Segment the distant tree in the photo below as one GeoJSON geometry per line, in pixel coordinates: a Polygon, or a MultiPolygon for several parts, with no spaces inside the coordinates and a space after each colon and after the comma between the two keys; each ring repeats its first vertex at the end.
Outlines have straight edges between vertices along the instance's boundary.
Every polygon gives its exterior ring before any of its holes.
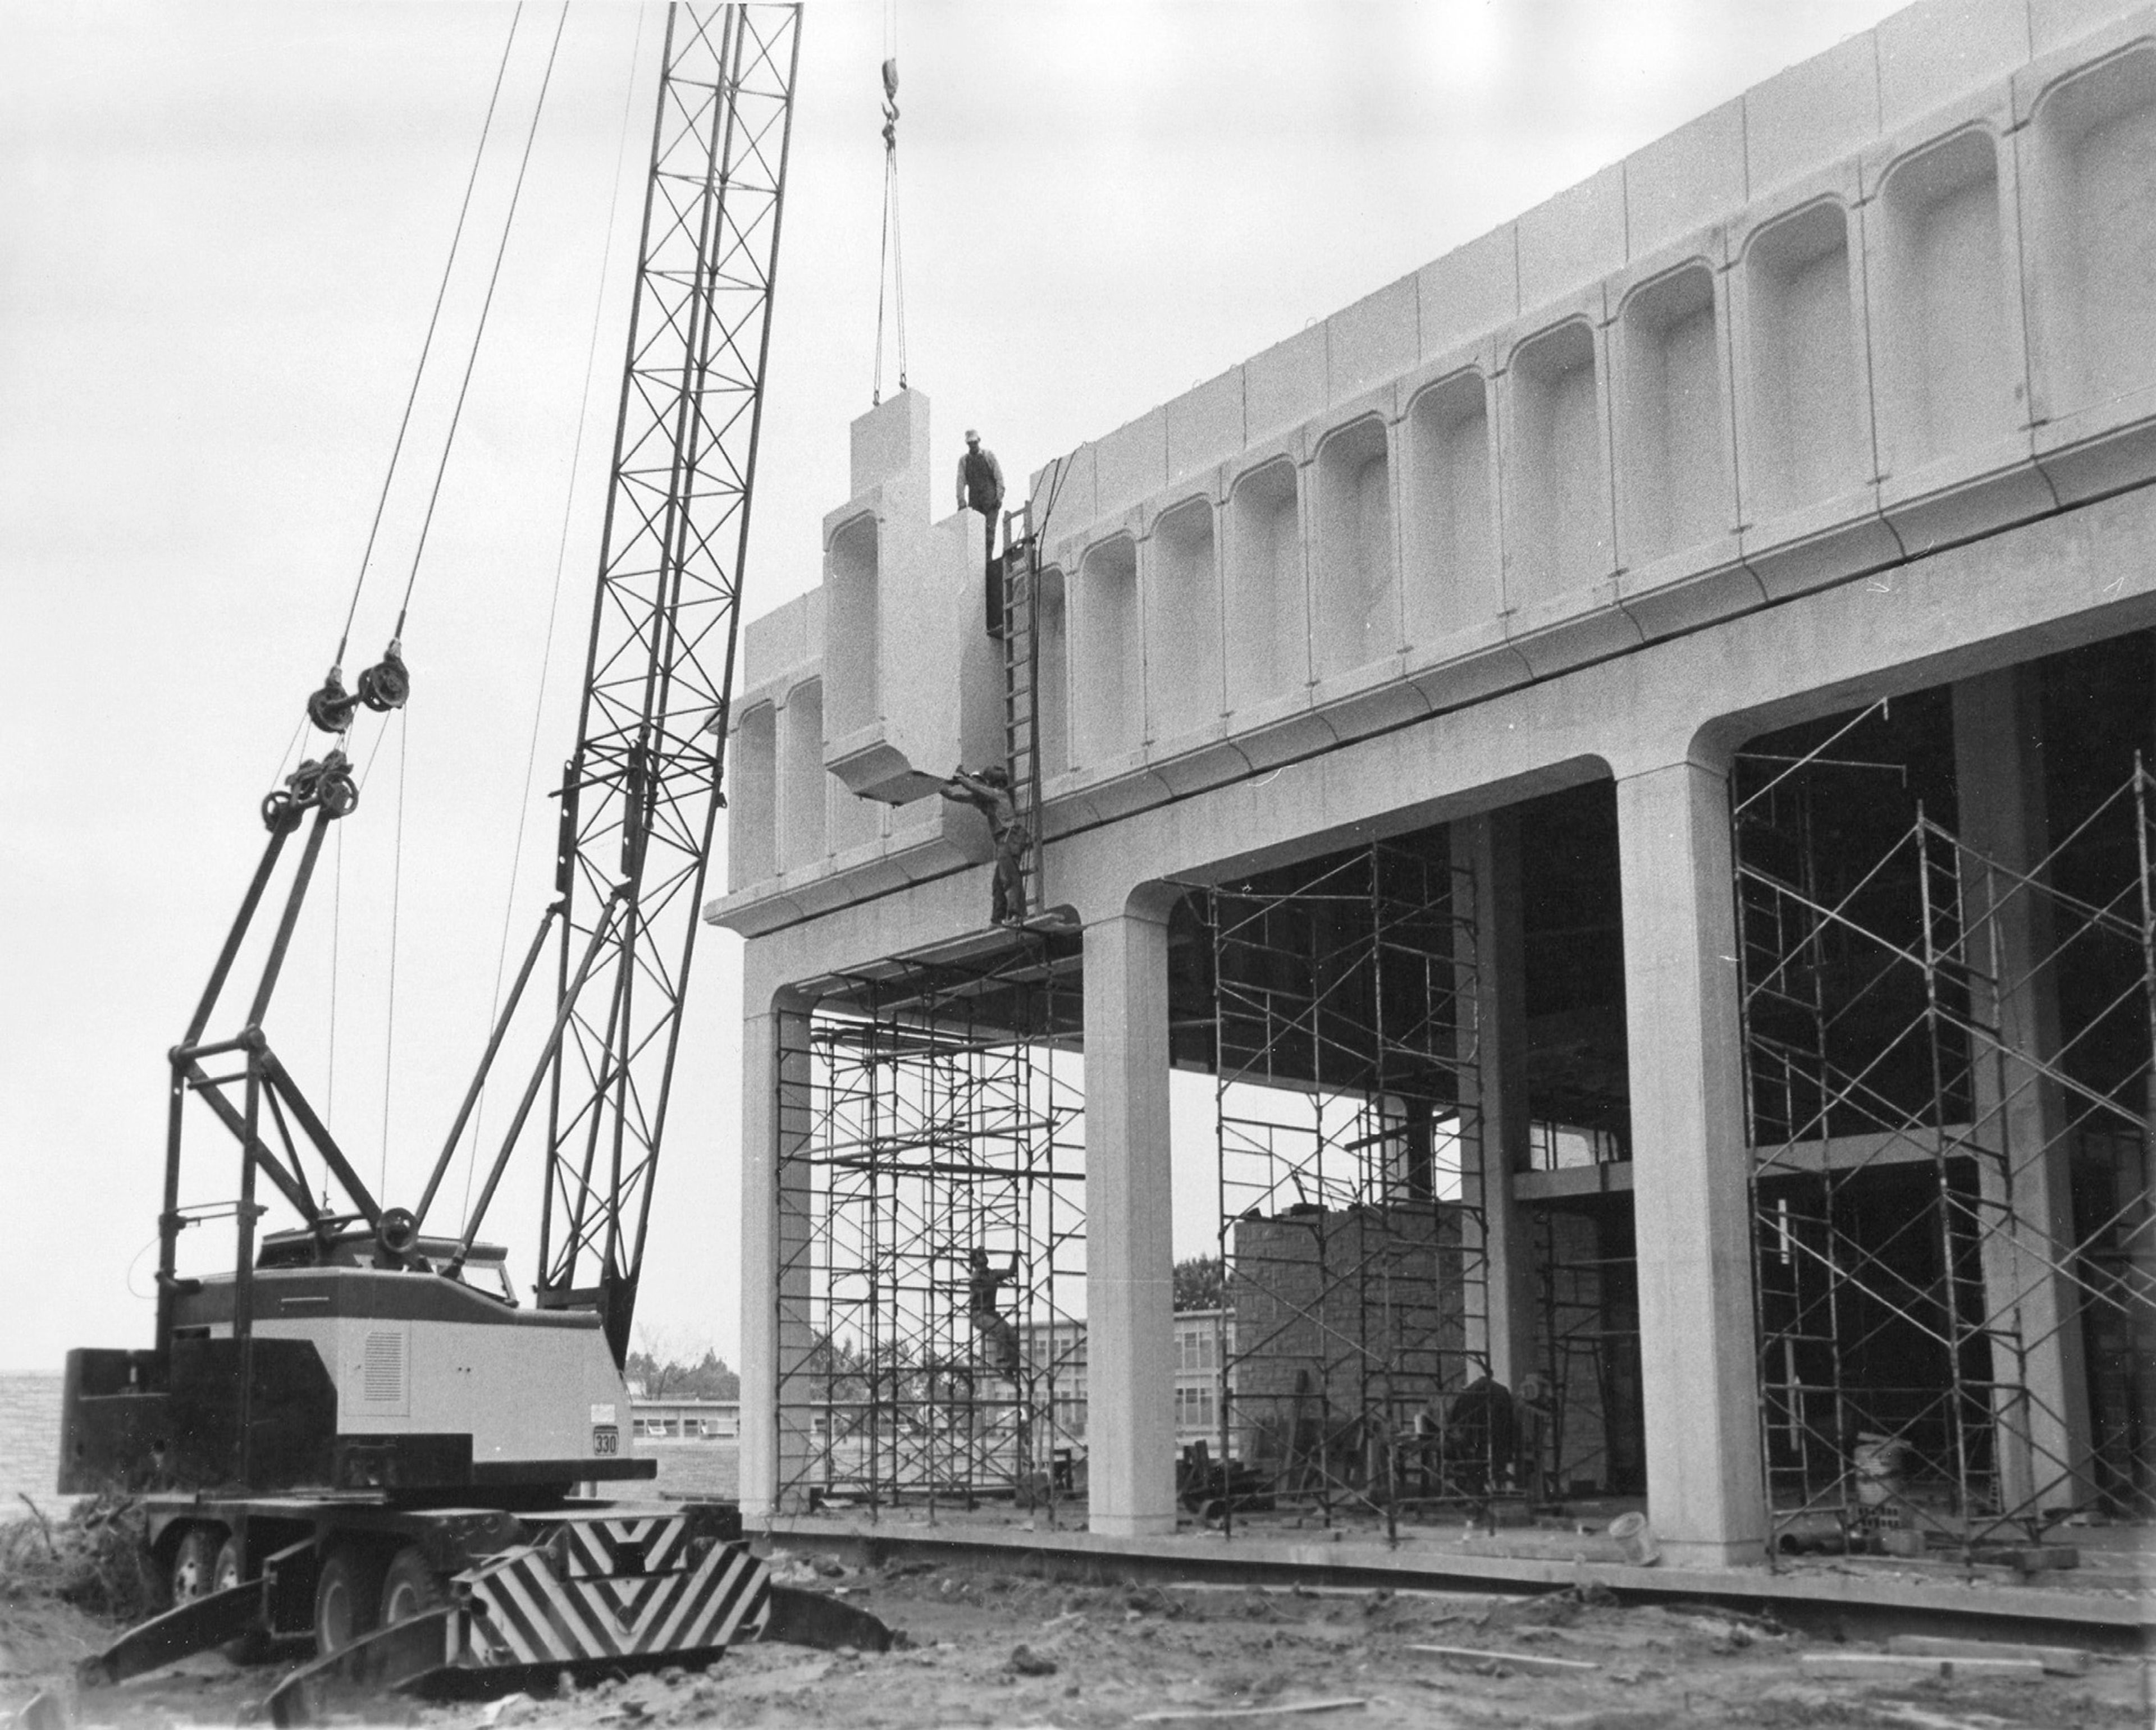
{"type": "Polygon", "coordinates": [[[653,1400],[670,1398],[737,1398],[738,1378],[706,1344],[701,1348],[701,1357],[676,1329],[640,1323],[635,1330],[635,1344],[624,1364],[625,1378],[642,1384],[644,1397],[653,1400]]]}
{"type": "Polygon", "coordinates": [[[1203,1310],[1221,1308],[1225,1299],[1223,1262],[1219,1256],[1199,1256],[1175,1263],[1173,1271],[1173,1305],[1176,1311],[1203,1310]]]}
{"type": "Polygon", "coordinates": [[[680,1371],[678,1393],[689,1397],[723,1400],[739,1399],[739,1376],[707,1346],[700,1362],[680,1371]]]}

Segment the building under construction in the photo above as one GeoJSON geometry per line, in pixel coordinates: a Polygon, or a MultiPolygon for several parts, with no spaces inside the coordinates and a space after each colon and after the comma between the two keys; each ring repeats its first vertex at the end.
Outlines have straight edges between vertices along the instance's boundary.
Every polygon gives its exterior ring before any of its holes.
{"type": "Polygon", "coordinates": [[[927,402],[904,391],[854,424],[851,497],[825,517],[822,586],[750,626],[734,727],[731,889],[707,916],[746,935],[742,1490],[747,1513],[1009,1501],[1106,1535],[1312,1520],[1383,1530],[1566,1502],[1639,1506],[1672,1561],[1743,1564],[1809,1544],[1969,1556],[2082,1519],[2156,1514],[2156,1229],[2148,1198],[2156,1065],[2156,9],[1989,0],[1903,12],[1034,474],[983,599],[978,518],[934,519],[927,402]],[[1173,1246],[1201,1236],[1220,1262],[1207,1443],[1178,1442],[1173,1246]],[[1008,765],[1027,918],[988,922],[996,844],[980,812],[937,795],[952,764],[1008,765]],[[1212,1078],[1211,1218],[1174,1219],[1170,1074],[1212,1078]]]}

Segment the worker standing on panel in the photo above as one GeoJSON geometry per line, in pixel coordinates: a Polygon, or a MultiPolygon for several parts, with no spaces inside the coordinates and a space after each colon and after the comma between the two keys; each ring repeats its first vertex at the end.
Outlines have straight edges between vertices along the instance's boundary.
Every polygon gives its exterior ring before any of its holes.
{"type": "Polygon", "coordinates": [[[1031,842],[1030,834],[1019,818],[1007,769],[993,764],[974,773],[958,766],[938,791],[942,797],[954,803],[970,805],[980,811],[988,822],[996,849],[992,920],[998,924],[1022,924],[1027,912],[1022,859],[1031,842]]]}
{"type": "Polygon", "coordinates": [[[988,630],[991,636],[1000,636],[1002,629],[1002,594],[993,558],[994,529],[1004,493],[1004,477],[995,454],[982,446],[978,430],[968,428],[965,435],[967,448],[959,461],[957,480],[957,501],[959,509],[973,509],[983,514],[984,520],[984,572],[986,581],[988,630]]]}

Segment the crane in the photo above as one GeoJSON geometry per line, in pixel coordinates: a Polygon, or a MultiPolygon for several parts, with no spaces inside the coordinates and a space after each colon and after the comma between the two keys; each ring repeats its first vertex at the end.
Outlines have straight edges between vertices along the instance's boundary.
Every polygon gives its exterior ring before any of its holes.
{"type": "Polygon", "coordinates": [[[274,1717],[335,1676],[487,1676],[511,1687],[534,1665],[673,1663],[761,1631],[879,1645],[875,1620],[775,1588],[742,1543],[738,1509],[701,1502],[638,1510],[573,1492],[652,1476],[654,1462],[633,1457],[623,1378],[716,814],[768,351],[802,14],[798,4],[675,4],[670,7],[577,739],[561,782],[554,891],[422,1192],[408,1208],[373,1194],[270,1037],[273,1000],[330,827],[355,811],[360,792],[344,744],[361,710],[387,714],[408,699],[412,679],[397,639],[347,692],[336,669],[307,702],[309,720],[333,740],[262,801],[267,842],[182,1040],[172,1049],[154,1336],[148,1351],[79,1349],[67,1358],[59,1488],[145,1492],[153,1550],[176,1605],[88,1662],[87,1680],[114,1681],[205,1645],[311,1631],[319,1658],[280,1689],[274,1717]],[[554,958],[552,1016],[476,1200],[453,1233],[427,1227],[480,1096],[551,943],[554,958]],[[234,1221],[230,1272],[182,1277],[177,1244],[206,1210],[182,1208],[182,1159],[193,1101],[238,1143],[239,1196],[206,1212],[234,1221]],[[480,1236],[504,1175],[535,1119],[544,1125],[545,1165],[534,1305],[517,1305],[501,1251],[480,1236]],[[235,1026],[217,1025],[249,939],[264,956],[235,1026]],[[257,1236],[265,1191],[280,1197],[299,1223],[257,1236]]]}

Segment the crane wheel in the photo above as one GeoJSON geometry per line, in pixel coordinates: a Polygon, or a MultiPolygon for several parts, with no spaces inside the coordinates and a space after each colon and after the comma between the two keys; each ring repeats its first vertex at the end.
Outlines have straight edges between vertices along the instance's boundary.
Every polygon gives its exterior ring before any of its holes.
{"type": "Polygon", "coordinates": [[[203,1598],[216,1589],[216,1578],[220,1548],[226,1536],[223,1528],[213,1523],[192,1522],[185,1528],[174,1553],[167,1579],[171,1604],[176,1608],[203,1598]]]}
{"type": "Polygon", "coordinates": [[[384,1571],[378,1554],[357,1544],[342,1541],[332,1543],[324,1556],[318,1573],[315,1601],[314,1629],[318,1655],[326,1656],[342,1649],[376,1628],[384,1571]]]}
{"type": "Polygon", "coordinates": [[[387,1627],[448,1602],[439,1576],[428,1561],[420,1547],[413,1543],[400,1549],[390,1562],[383,1577],[380,1593],[378,1625],[387,1627]]]}
{"type": "MultiPolygon", "coordinates": [[[[217,1553],[213,1575],[213,1589],[220,1592],[243,1583],[247,1578],[244,1547],[239,1535],[227,1535],[217,1553]]],[[[270,1641],[267,1630],[259,1625],[223,1646],[222,1651],[234,1663],[245,1665],[263,1662],[269,1655],[270,1641]]]]}
{"type": "Polygon", "coordinates": [[[273,791],[264,796],[260,806],[260,812],[265,828],[274,833],[288,826],[295,814],[296,807],[290,794],[280,790],[273,791]]]}

